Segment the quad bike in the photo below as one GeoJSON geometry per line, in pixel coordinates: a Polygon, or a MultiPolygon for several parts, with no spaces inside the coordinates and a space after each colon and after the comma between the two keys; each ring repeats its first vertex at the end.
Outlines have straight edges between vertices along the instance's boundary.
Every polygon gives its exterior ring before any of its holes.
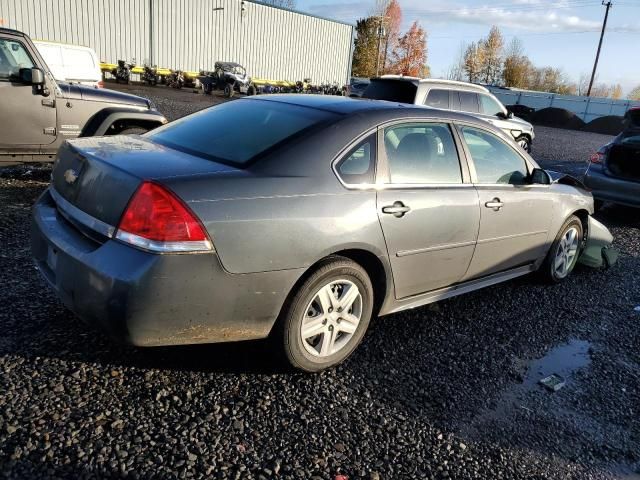
{"type": "Polygon", "coordinates": [[[150,86],[156,86],[160,81],[160,75],[158,75],[156,66],[152,67],[145,64],[143,68],[144,68],[143,72],[141,76],[141,80],[150,86]]]}
{"type": "Polygon", "coordinates": [[[258,89],[246,72],[245,68],[239,64],[232,62],[215,62],[214,71],[200,71],[200,75],[197,77],[200,83],[203,94],[211,94],[214,89],[222,90],[225,97],[230,98],[237,92],[250,96],[258,93],[258,89]]]}
{"type": "Polygon", "coordinates": [[[173,88],[180,89],[185,85],[184,75],[181,70],[176,70],[171,72],[171,73],[167,79],[167,86],[173,88]]]}
{"type": "Polygon", "coordinates": [[[124,82],[122,83],[128,84],[130,80],[131,73],[131,69],[134,65],[135,61],[131,63],[128,63],[124,60],[117,60],[117,67],[111,71],[112,75],[116,78],[116,83],[124,82]]]}

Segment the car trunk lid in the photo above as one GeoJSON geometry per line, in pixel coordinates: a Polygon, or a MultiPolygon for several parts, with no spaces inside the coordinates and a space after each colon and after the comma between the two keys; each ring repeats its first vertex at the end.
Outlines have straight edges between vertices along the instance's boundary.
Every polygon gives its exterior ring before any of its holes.
{"type": "Polygon", "coordinates": [[[62,202],[77,214],[77,210],[110,226],[116,227],[131,197],[144,180],[153,180],[163,183],[165,179],[198,175],[239,172],[238,169],[171,149],[139,136],[114,136],[80,139],[67,142],[60,148],[52,173],[52,186],[55,191],[54,197],[62,198],[62,202]]]}

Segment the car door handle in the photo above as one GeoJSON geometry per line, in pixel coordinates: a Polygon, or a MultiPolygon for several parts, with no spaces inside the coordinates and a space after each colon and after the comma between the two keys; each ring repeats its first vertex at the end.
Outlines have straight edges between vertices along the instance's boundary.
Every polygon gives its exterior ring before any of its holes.
{"type": "Polygon", "coordinates": [[[485,207],[493,209],[495,211],[499,211],[504,205],[505,204],[501,202],[499,198],[494,198],[493,200],[485,203],[485,207]]]}
{"type": "Polygon", "coordinates": [[[405,206],[401,201],[396,201],[393,205],[389,206],[384,206],[381,211],[386,214],[392,214],[396,217],[399,218],[403,216],[411,210],[409,206],[405,206]]]}

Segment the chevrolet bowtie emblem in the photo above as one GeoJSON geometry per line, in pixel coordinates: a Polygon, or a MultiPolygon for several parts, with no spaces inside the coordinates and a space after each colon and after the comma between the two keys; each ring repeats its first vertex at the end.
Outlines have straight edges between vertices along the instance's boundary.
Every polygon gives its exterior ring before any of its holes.
{"type": "Polygon", "coordinates": [[[72,184],[76,181],[78,177],[78,173],[72,169],[69,169],[64,172],[64,178],[67,183],[72,184]]]}

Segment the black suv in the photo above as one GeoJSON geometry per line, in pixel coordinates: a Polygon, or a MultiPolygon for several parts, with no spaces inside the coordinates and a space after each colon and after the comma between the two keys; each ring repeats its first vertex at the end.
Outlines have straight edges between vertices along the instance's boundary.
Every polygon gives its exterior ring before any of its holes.
{"type": "Polygon", "coordinates": [[[142,133],[167,122],[166,118],[158,112],[148,99],[115,91],[64,83],[57,83],[28,35],[11,29],[0,28],[0,116],[3,120],[0,130],[0,165],[34,161],[52,161],[59,146],[67,139],[83,136],[142,133]]]}

